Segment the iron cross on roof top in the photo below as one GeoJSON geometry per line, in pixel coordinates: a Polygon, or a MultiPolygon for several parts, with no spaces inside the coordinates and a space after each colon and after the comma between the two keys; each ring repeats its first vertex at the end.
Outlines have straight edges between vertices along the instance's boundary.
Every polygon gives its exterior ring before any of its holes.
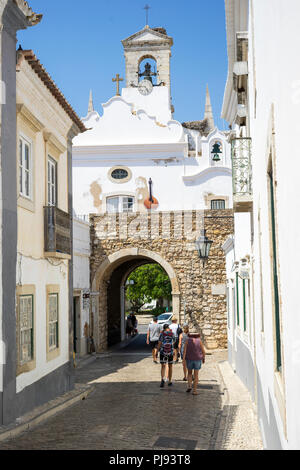
{"type": "Polygon", "coordinates": [[[149,9],[151,8],[147,3],[143,9],[146,10],[146,25],[148,25],[149,13],[149,9]]]}

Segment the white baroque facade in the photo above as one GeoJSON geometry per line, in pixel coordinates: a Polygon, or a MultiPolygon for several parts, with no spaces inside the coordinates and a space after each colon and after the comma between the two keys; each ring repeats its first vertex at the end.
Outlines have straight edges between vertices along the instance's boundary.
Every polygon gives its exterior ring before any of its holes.
{"type": "Polygon", "coordinates": [[[222,116],[232,127],[230,138],[232,146],[233,168],[233,201],[235,224],[235,235],[227,240],[223,247],[227,257],[228,301],[228,341],[229,359],[234,369],[248,388],[255,402],[265,449],[300,449],[300,405],[299,401],[300,381],[300,337],[298,283],[299,279],[298,268],[300,260],[299,241],[299,215],[300,204],[298,176],[300,165],[295,145],[295,136],[299,136],[299,87],[300,61],[293,55],[300,43],[298,22],[300,13],[299,1],[291,0],[288,6],[280,0],[225,0],[229,68],[223,106],[222,116]]]}
{"type": "Polygon", "coordinates": [[[227,142],[225,134],[221,132],[214,126],[208,90],[204,120],[182,124],[173,119],[173,109],[171,95],[170,61],[172,40],[163,28],[151,28],[147,27],[123,41],[126,64],[126,86],[122,90],[122,95],[118,94],[103,104],[103,115],[96,111],[90,98],[88,115],[82,119],[88,131],[73,140],[73,154],[74,208],[77,215],[84,216],[91,213],[116,212],[147,212],[144,202],[149,196],[150,189],[149,184],[150,177],[152,182],[152,194],[158,201],[157,209],[161,211],[175,211],[210,209],[213,204],[220,204],[224,208],[232,208],[231,171],[230,146],[227,142]],[[220,151],[218,161],[214,161],[213,149],[216,143],[220,151]],[[150,70],[147,61],[152,65],[150,70]]]}

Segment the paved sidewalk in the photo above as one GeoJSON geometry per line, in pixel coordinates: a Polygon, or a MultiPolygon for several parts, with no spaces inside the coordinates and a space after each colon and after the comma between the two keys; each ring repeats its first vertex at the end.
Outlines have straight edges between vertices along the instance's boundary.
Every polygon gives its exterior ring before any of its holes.
{"type": "Polygon", "coordinates": [[[77,383],[92,384],[95,390],[84,400],[48,419],[37,427],[15,438],[0,443],[0,449],[104,449],[129,450],[152,449],[159,450],[174,449],[179,450],[248,449],[262,449],[261,442],[251,402],[245,394],[242,403],[237,399],[233,400],[229,397],[241,397],[239,387],[242,386],[236,376],[232,377],[226,365],[226,351],[219,351],[207,356],[207,361],[200,373],[199,396],[194,396],[186,393],[186,383],[181,380],[183,376],[181,364],[175,364],[174,371],[173,386],[160,389],[160,366],[153,363],[149,352],[132,351],[128,348],[98,356],[94,361],[76,370],[77,383]]]}

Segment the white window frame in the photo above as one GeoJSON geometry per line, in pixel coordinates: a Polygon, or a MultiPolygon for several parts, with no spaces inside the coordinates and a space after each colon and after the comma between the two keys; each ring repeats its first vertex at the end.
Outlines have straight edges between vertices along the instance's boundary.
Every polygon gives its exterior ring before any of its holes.
{"type": "Polygon", "coordinates": [[[225,199],[221,198],[217,199],[218,198],[214,199],[211,199],[210,204],[211,205],[210,209],[213,210],[222,210],[226,209],[226,203],[225,199]],[[213,209],[212,206],[214,202],[224,202],[224,208],[220,209],[221,208],[213,209]]]}
{"type": "Polygon", "coordinates": [[[49,332],[48,343],[49,351],[55,350],[55,349],[59,348],[59,294],[54,292],[48,294],[48,302],[49,316],[48,320],[49,324],[48,326],[49,328],[49,332]],[[52,297],[56,297],[56,307],[57,305],[56,319],[53,321],[51,318],[50,304],[50,300],[52,297]],[[55,342],[52,342],[53,337],[55,340],[55,342]]]}
{"type": "Polygon", "coordinates": [[[20,354],[19,361],[20,365],[22,365],[31,362],[34,358],[34,294],[20,294],[19,297],[19,321],[20,337],[19,335],[20,341],[20,354]],[[22,338],[25,333],[30,334],[30,343],[25,344],[30,344],[31,348],[31,353],[30,357],[23,359],[22,354],[22,338]],[[27,300],[30,298],[31,300],[31,312],[27,312],[24,314],[31,317],[26,319],[28,324],[24,327],[24,320],[22,316],[22,311],[21,307],[22,303],[22,300],[27,300]]]}
{"type": "Polygon", "coordinates": [[[48,205],[57,207],[58,203],[57,198],[58,200],[58,180],[57,175],[58,171],[58,165],[56,160],[50,155],[48,155],[47,162],[47,191],[48,205]],[[53,171],[49,171],[49,165],[54,168],[54,182],[50,179],[53,171]],[[54,202],[53,199],[53,188],[54,190],[54,202]]]}
{"type": "Polygon", "coordinates": [[[133,213],[135,210],[135,197],[130,195],[113,195],[106,197],[106,212],[109,213],[133,213]],[[118,211],[114,212],[109,212],[108,210],[108,206],[109,200],[114,199],[115,199],[118,198],[118,211]],[[124,210],[124,201],[127,197],[127,199],[129,198],[133,200],[132,210],[124,210]]]}
{"type": "Polygon", "coordinates": [[[18,157],[19,179],[19,194],[23,197],[29,200],[32,200],[33,192],[33,159],[32,155],[33,151],[33,145],[31,139],[20,133],[19,135],[18,148],[18,157]],[[28,146],[29,152],[28,160],[29,164],[28,170],[25,165],[25,148],[26,144],[28,146]],[[25,189],[26,173],[28,173],[28,193],[25,189]]]}

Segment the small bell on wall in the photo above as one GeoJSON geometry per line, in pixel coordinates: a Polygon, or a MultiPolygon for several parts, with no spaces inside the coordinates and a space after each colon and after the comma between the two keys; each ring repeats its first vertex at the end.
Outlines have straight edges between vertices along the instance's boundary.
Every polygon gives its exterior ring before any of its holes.
{"type": "Polygon", "coordinates": [[[220,143],[216,143],[213,145],[212,152],[210,153],[214,154],[213,158],[211,159],[215,162],[219,162],[221,160],[219,154],[223,153],[222,152],[221,148],[221,144],[220,143]]]}

